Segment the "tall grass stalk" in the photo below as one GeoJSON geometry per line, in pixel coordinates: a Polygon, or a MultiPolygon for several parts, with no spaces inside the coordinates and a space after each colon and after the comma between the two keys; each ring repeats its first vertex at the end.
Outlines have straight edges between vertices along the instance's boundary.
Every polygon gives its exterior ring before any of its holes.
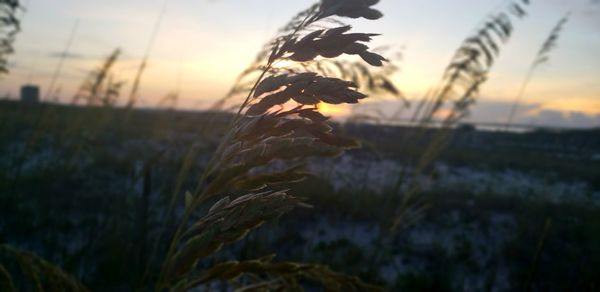
{"type": "MultiPolygon", "coordinates": [[[[410,214],[409,209],[413,208],[422,209],[427,207],[423,205],[419,206],[414,201],[414,195],[420,190],[418,179],[432,164],[451,140],[453,127],[468,114],[471,106],[475,103],[482,85],[488,80],[488,76],[501,50],[501,45],[510,39],[514,30],[513,18],[522,19],[527,15],[525,7],[530,4],[529,0],[518,0],[509,2],[508,6],[501,11],[491,15],[476,29],[474,34],[466,38],[457,51],[448,65],[438,86],[434,88],[418,107],[414,117],[422,131],[416,131],[416,136],[408,135],[403,142],[412,143],[421,143],[428,133],[435,133],[429,136],[430,141],[416,161],[415,170],[408,182],[398,213],[392,228],[396,230],[406,218],[403,214],[410,214]],[[447,116],[441,117],[443,121],[440,128],[435,130],[431,129],[434,119],[439,116],[442,109],[447,109],[447,116]]],[[[400,193],[402,185],[407,180],[403,177],[398,177],[394,193],[400,193]]]]}
{"type": "MultiPolygon", "coordinates": [[[[218,251],[224,244],[238,240],[264,221],[281,216],[295,207],[304,205],[299,199],[288,195],[285,190],[262,191],[243,195],[244,192],[258,191],[275,184],[300,180],[307,174],[299,171],[301,164],[273,173],[253,174],[251,170],[267,166],[276,159],[298,163],[309,156],[337,155],[342,148],[356,146],[355,142],[335,136],[324,122],[328,119],[318,112],[317,104],[321,102],[333,104],[355,103],[367,96],[351,89],[358,85],[341,79],[321,77],[312,72],[291,72],[280,74],[271,70],[278,61],[286,59],[298,62],[311,62],[318,56],[333,58],[345,53],[359,55],[367,62],[375,66],[381,66],[385,59],[378,55],[368,51],[368,47],[358,42],[369,42],[371,34],[345,34],[352,28],[348,26],[310,31],[302,38],[297,37],[300,32],[318,21],[334,15],[347,16],[349,9],[354,17],[378,18],[382,15],[369,7],[375,3],[324,1],[301,20],[291,33],[275,43],[263,69],[231,122],[230,129],[221,143],[199,182],[195,192],[187,195],[184,214],[170,246],[157,285],[158,290],[172,286],[175,290],[193,288],[187,285],[195,281],[191,274],[198,261],[218,251]],[[204,217],[189,227],[188,221],[201,205],[216,198],[221,198],[204,217]],[[230,189],[242,191],[242,195],[232,201],[222,194],[230,189]],[[293,99],[298,104],[290,109],[284,106],[293,99]],[[237,213],[244,209],[244,213],[237,213]]],[[[364,285],[353,280],[343,284],[355,287],[364,285]]]]}
{"type": "Polygon", "coordinates": [[[74,40],[79,25],[79,21],[76,21],[66,41],[65,48],[60,57],[55,70],[51,78],[50,83],[45,96],[45,102],[37,108],[37,112],[34,120],[31,126],[31,132],[21,152],[17,155],[17,159],[15,167],[14,188],[16,188],[21,175],[22,169],[29,155],[37,144],[39,140],[46,131],[47,126],[51,123],[51,119],[56,118],[56,112],[53,111],[54,108],[50,107],[48,103],[50,98],[53,93],[54,87],[59,79],[62,71],[63,66],[74,40]]]}
{"type": "Polygon", "coordinates": [[[143,75],[146,69],[150,55],[155,43],[157,37],[159,33],[162,22],[168,6],[169,0],[164,0],[158,15],[155,21],[151,32],[149,41],[146,47],[145,52],[139,67],[134,78],[126,108],[131,108],[137,103],[139,87],[140,87],[143,75]]]}
{"type": "Polygon", "coordinates": [[[561,18],[552,30],[537,53],[533,62],[530,66],[527,72],[524,80],[520,87],[517,95],[509,113],[505,127],[505,130],[508,130],[512,124],[517,113],[520,104],[535,73],[540,66],[548,62],[550,58],[550,54],[556,47],[561,34],[570,17],[570,12],[561,18]]]}
{"type": "Polygon", "coordinates": [[[59,61],[50,81],[50,82],[46,91],[45,100],[49,100],[54,93],[56,82],[60,79],[64,63],[69,53],[79,27],[79,20],[76,20],[71,31],[67,40],[65,48],[59,57],[59,61]]]}
{"type": "Polygon", "coordinates": [[[535,287],[531,286],[534,282],[536,275],[538,271],[542,253],[551,229],[552,225],[552,218],[547,217],[545,221],[542,233],[537,244],[536,250],[533,261],[532,261],[526,285],[526,290],[531,290],[535,287]]]}
{"type": "MultiPolygon", "coordinates": [[[[405,96],[393,82],[392,77],[399,69],[395,59],[390,59],[381,67],[373,68],[360,61],[355,61],[323,58],[308,62],[292,63],[281,67],[276,64],[267,70],[273,73],[300,72],[306,71],[315,72],[323,76],[350,80],[356,83],[362,92],[378,97],[385,95],[407,102],[405,96]]],[[[317,9],[318,5],[314,4],[298,13],[285,25],[278,30],[278,35],[265,44],[248,67],[239,74],[228,92],[212,106],[212,110],[237,110],[243,102],[237,99],[251,91],[256,79],[264,70],[273,44],[279,42],[293,31],[306,15],[317,9]]],[[[330,24],[345,25],[341,19],[332,19],[327,21],[330,24]]],[[[315,26],[309,25],[298,32],[319,28],[315,26]]],[[[385,48],[373,50],[381,54],[386,53],[385,48]]]]}
{"type": "Polygon", "coordinates": [[[119,102],[121,89],[125,82],[120,80],[115,80],[114,69],[118,62],[121,52],[120,48],[115,48],[111,54],[107,56],[97,68],[92,70],[85,79],[71,101],[71,105],[76,106],[81,103],[85,108],[76,113],[69,127],[65,127],[60,138],[63,144],[67,145],[71,145],[70,158],[66,160],[65,165],[66,169],[71,169],[78,160],[80,154],[86,145],[86,139],[82,136],[84,132],[91,138],[95,138],[103,130],[117,117],[118,113],[116,107],[119,102]],[[92,121],[86,117],[90,111],[94,111],[98,114],[97,118],[92,121]]]}

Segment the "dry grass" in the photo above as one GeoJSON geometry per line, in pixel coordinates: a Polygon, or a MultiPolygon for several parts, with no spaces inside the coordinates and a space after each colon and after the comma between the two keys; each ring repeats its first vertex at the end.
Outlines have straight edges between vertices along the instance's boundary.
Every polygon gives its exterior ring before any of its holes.
{"type": "MultiPolygon", "coordinates": [[[[370,41],[373,34],[349,33],[351,27],[346,25],[332,28],[309,29],[318,23],[324,23],[330,16],[344,16],[372,18],[382,17],[379,12],[370,8],[378,1],[367,1],[337,2],[325,1],[319,6],[314,6],[299,17],[303,18],[289,34],[277,38],[259,76],[239,108],[235,119],[208,166],[195,191],[186,195],[185,211],[180,225],[172,241],[157,286],[159,290],[168,287],[189,287],[186,283],[194,282],[191,276],[198,262],[219,250],[223,245],[243,238],[246,234],[266,221],[279,217],[297,207],[307,206],[300,200],[275,185],[302,180],[306,175],[301,169],[305,160],[310,157],[339,155],[344,149],[358,146],[356,141],[336,135],[327,124],[328,118],[319,113],[318,104],[354,104],[367,96],[355,89],[359,86],[353,82],[335,78],[322,76],[315,72],[301,72],[277,67],[277,63],[285,60],[305,63],[315,61],[318,57],[334,58],[344,54],[360,56],[364,61],[374,66],[383,66],[385,59],[372,51],[364,44],[370,41]],[[214,199],[219,199],[205,215],[198,217],[202,206],[214,199]],[[278,170],[273,163],[285,161],[288,167],[278,170]],[[232,201],[228,193],[242,194],[232,201]]],[[[272,275],[272,265],[262,265],[262,271],[241,271],[240,274],[263,274],[272,275]]],[[[344,279],[325,274],[312,273],[324,283],[344,279]]],[[[272,284],[272,277],[255,283],[244,283],[255,285],[265,281],[272,284]]],[[[352,283],[339,282],[340,287],[352,283]]],[[[293,277],[301,276],[294,272],[293,277]]]]}
{"type": "Polygon", "coordinates": [[[408,181],[402,204],[399,207],[398,214],[392,229],[396,230],[400,227],[414,221],[414,216],[421,216],[422,212],[427,209],[428,202],[415,201],[414,195],[420,190],[417,177],[427,171],[450,141],[452,133],[451,129],[469,114],[470,107],[475,103],[480,91],[481,86],[486,82],[495,62],[501,51],[502,44],[509,41],[514,31],[514,20],[523,18],[527,16],[526,7],[530,4],[529,0],[512,1],[500,12],[491,14],[475,31],[473,35],[466,38],[454,55],[450,63],[446,68],[440,84],[425,97],[415,110],[413,121],[425,129],[432,126],[435,118],[439,118],[439,114],[443,109],[447,109],[447,113],[442,119],[441,129],[430,137],[426,136],[427,129],[405,137],[404,143],[414,143],[426,138],[431,140],[415,163],[416,168],[415,172],[410,174],[413,178],[408,180],[404,177],[405,173],[400,174],[395,192],[400,192],[401,187],[400,182],[408,181]]]}
{"type": "Polygon", "coordinates": [[[20,23],[17,16],[18,12],[21,8],[20,1],[16,0],[0,0],[0,75],[8,73],[8,64],[7,57],[14,52],[13,45],[16,35],[20,29],[20,23]]]}
{"type": "MultiPolygon", "coordinates": [[[[306,283],[317,283],[328,291],[372,291],[380,288],[363,283],[357,278],[334,272],[321,265],[277,261],[271,256],[254,260],[223,262],[202,270],[201,264],[227,245],[240,240],[265,222],[277,219],[297,208],[311,207],[304,200],[280,186],[302,180],[309,174],[303,169],[307,160],[316,157],[333,157],[360,145],[357,141],[335,133],[327,117],[320,112],[319,105],[357,104],[370,93],[405,98],[390,78],[399,68],[367,46],[375,34],[349,32],[353,28],[343,23],[344,18],[379,19],[383,14],[372,8],[379,0],[323,0],[295,16],[259,54],[254,62],[238,78],[229,92],[214,108],[235,109],[236,113],[216,151],[193,191],[187,192],[181,200],[184,177],[191,167],[191,158],[197,154],[191,148],[182,165],[165,218],[174,216],[177,204],[181,202],[184,211],[173,234],[168,234],[165,220],[159,239],[167,238],[171,244],[162,251],[158,240],[149,258],[141,286],[162,290],[183,291],[219,283],[241,291],[302,290],[306,283]],[[343,55],[359,56],[361,62],[335,59],[343,55]],[[161,258],[162,265],[155,275],[151,266],[156,258],[161,258]]],[[[446,107],[451,113],[444,118],[442,129],[432,140],[421,156],[416,158],[417,171],[415,177],[428,169],[451,138],[448,130],[467,115],[501,50],[502,44],[510,39],[514,29],[513,20],[525,17],[529,0],[512,1],[504,10],[489,17],[457,50],[440,83],[419,105],[413,120],[424,127],[430,126],[434,118],[446,107]]],[[[112,71],[121,52],[116,49],[98,69],[90,74],[73,100],[74,105],[84,101],[87,106],[114,107],[118,102],[123,82],[115,79],[112,71]]],[[[31,286],[61,285],[62,290],[85,291],[84,287],[60,270],[30,254],[2,246],[0,252],[22,263],[23,275],[31,286]]],[[[412,224],[426,209],[428,204],[413,200],[413,195],[420,189],[414,179],[404,195],[394,223],[395,228],[412,224]]],[[[545,62],[566,19],[561,21],[538,55],[532,69],[545,62]]],[[[6,291],[15,290],[13,267],[0,265],[0,286],[6,291]]],[[[136,102],[140,83],[148,58],[146,54],[134,80],[127,107],[131,108],[136,102]]],[[[179,98],[176,93],[166,97],[160,104],[167,108],[173,108],[179,98]]],[[[412,140],[416,141],[426,136],[419,132],[412,140]]],[[[0,51],[0,61],[10,51],[0,51]]],[[[157,163],[154,156],[147,164],[157,163]]]]}
{"type": "Polygon", "coordinates": [[[502,44],[506,43],[512,36],[514,29],[514,19],[521,19],[527,16],[525,8],[529,4],[529,0],[518,0],[510,3],[504,11],[490,15],[480,27],[476,29],[475,33],[467,38],[456,52],[445,71],[441,82],[433,92],[416,116],[418,121],[423,124],[428,124],[446,105],[451,111],[444,119],[444,126],[451,126],[468,114],[469,107],[474,103],[481,87],[487,80],[490,72],[500,52],[502,44]]]}
{"type": "MultiPolygon", "coordinates": [[[[399,68],[394,59],[389,60],[381,66],[375,69],[359,61],[350,61],[346,59],[319,58],[308,62],[286,63],[283,67],[276,64],[269,68],[270,73],[275,74],[306,72],[314,72],[326,77],[338,78],[353,81],[362,92],[376,96],[389,95],[398,99],[404,99],[404,96],[391,79],[392,75],[397,72],[399,68]]],[[[278,36],[266,43],[249,66],[239,75],[226,95],[219,100],[211,108],[215,110],[237,110],[242,102],[245,94],[251,90],[257,77],[261,75],[269,58],[273,44],[281,42],[300,25],[307,15],[313,14],[319,9],[319,5],[315,4],[300,12],[278,31],[278,36]]],[[[346,26],[341,17],[326,17],[318,22],[309,24],[299,29],[298,34],[328,26],[346,26]]]]}
{"type": "Polygon", "coordinates": [[[18,291],[17,287],[26,291],[88,291],[81,283],[63,271],[52,264],[28,252],[18,250],[6,245],[0,245],[0,291],[18,291]],[[19,272],[14,274],[9,273],[8,267],[11,270],[19,270],[19,272]]]}
{"type": "Polygon", "coordinates": [[[115,80],[113,69],[121,53],[121,50],[117,48],[108,56],[100,67],[90,72],[89,76],[86,78],[73,98],[72,104],[76,105],[83,101],[86,106],[116,106],[119,98],[121,89],[125,82],[115,80]]]}
{"type": "Polygon", "coordinates": [[[550,34],[546,39],[537,53],[532,64],[531,65],[522,84],[509,114],[506,124],[506,129],[508,129],[513,122],[516,113],[517,113],[519,105],[534,74],[539,67],[550,60],[550,53],[554,50],[557,45],[560,35],[568,21],[570,17],[570,13],[567,13],[564,17],[560,19],[553,29],[551,30],[550,34]]]}
{"type": "Polygon", "coordinates": [[[156,38],[160,29],[161,24],[167,9],[168,4],[168,0],[164,0],[164,1],[159,12],[152,28],[152,30],[146,50],[137,71],[134,79],[126,106],[129,109],[133,108],[138,101],[139,97],[139,91],[143,77],[143,75],[147,67],[152,49],[153,49],[156,38]]]}
{"type": "Polygon", "coordinates": [[[191,288],[210,283],[215,280],[224,281],[228,281],[232,286],[237,287],[236,291],[294,291],[303,290],[299,280],[307,280],[319,284],[327,291],[379,291],[378,287],[366,284],[354,277],[334,272],[325,266],[319,265],[288,262],[273,262],[274,256],[268,256],[260,259],[245,261],[231,261],[218,264],[205,271],[195,274],[186,282],[181,284],[173,289],[175,291],[185,291],[191,288]],[[257,283],[251,285],[247,285],[243,282],[249,274],[258,277],[269,276],[272,280],[257,281],[257,283]]]}

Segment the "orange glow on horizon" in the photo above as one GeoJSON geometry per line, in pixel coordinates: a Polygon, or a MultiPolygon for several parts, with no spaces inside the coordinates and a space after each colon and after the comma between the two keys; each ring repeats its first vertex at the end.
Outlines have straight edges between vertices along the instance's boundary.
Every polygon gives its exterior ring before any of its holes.
{"type": "Polygon", "coordinates": [[[557,111],[561,112],[567,115],[572,112],[580,112],[584,114],[592,116],[600,114],[600,101],[596,100],[592,100],[583,98],[572,98],[570,99],[563,99],[552,101],[546,102],[541,104],[540,108],[532,110],[527,113],[529,115],[535,115],[544,110],[557,111]]]}
{"type": "Polygon", "coordinates": [[[433,117],[437,119],[443,120],[446,119],[452,115],[452,110],[450,109],[441,109],[434,113],[433,117]]]}

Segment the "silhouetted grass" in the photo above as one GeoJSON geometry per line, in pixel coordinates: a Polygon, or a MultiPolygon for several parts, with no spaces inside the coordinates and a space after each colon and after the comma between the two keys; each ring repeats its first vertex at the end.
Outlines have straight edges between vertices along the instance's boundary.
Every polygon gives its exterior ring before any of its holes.
{"type": "MultiPolygon", "coordinates": [[[[145,290],[236,289],[240,291],[301,290],[353,291],[390,290],[428,291],[463,290],[477,275],[485,276],[484,288],[504,287],[500,269],[508,269],[509,289],[597,289],[596,273],[585,268],[597,266],[597,209],[580,203],[553,203],[523,196],[502,197],[491,191],[483,195],[460,191],[424,191],[417,181],[423,173],[435,181],[435,162],[442,160],[457,165],[535,170],[554,169],[562,179],[573,177],[593,183],[597,177],[598,163],[581,163],[591,147],[582,147],[579,154],[567,158],[533,149],[514,157],[522,149],[502,146],[469,148],[459,141],[478,138],[461,129],[454,129],[475,101],[504,44],[513,36],[514,20],[525,17],[529,1],[512,1],[500,12],[494,13],[463,42],[446,69],[441,82],[418,107],[413,118],[419,127],[399,128],[371,127],[358,124],[338,125],[320,112],[320,105],[355,104],[369,95],[398,97],[402,108],[408,104],[391,78],[398,68],[366,45],[375,34],[351,33],[352,28],[341,21],[345,18],[379,19],[382,13],[372,8],[378,0],[323,1],[296,15],[262,51],[216,108],[234,111],[197,113],[174,111],[179,93],[168,94],[159,104],[166,110],[133,110],[153,40],[160,23],[159,15],[148,50],[137,72],[125,108],[117,107],[124,82],[113,77],[120,53],[117,49],[97,69],[91,72],[69,106],[47,104],[32,106],[0,101],[0,141],[10,154],[10,168],[0,172],[0,213],[7,214],[0,225],[0,242],[8,241],[37,252],[71,272],[72,276],[34,255],[3,244],[0,248],[0,290],[87,290],[75,278],[97,290],[145,290]],[[359,189],[335,188],[330,178],[310,174],[305,165],[314,157],[331,163],[346,150],[360,146],[356,139],[338,134],[342,130],[368,143],[372,162],[392,158],[415,168],[398,173],[397,184],[376,192],[368,188],[370,168],[349,170],[363,173],[359,189]],[[457,232],[448,242],[419,243],[418,234],[432,229],[434,233],[457,232]],[[442,109],[450,109],[440,128],[430,127],[442,109]],[[336,60],[340,55],[355,55],[359,61],[336,60]],[[319,220],[329,221],[331,230],[323,230],[319,220]],[[350,232],[349,238],[335,238],[336,232],[350,232]],[[334,239],[310,242],[328,234],[334,239]],[[573,271],[564,271],[565,264],[573,264],[573,271]],[[492,258],[480,260],[487,249],[492,258]],[[297,216],[283,216],[297,208],[297,216]],[[497,231],[503,240],[492,239],[497,231]],[[392,222],[397,232],[388,232],[392,222]],[[507,222],[494,222],[509,216],[507,222]]],[[[545,61],[566,19],[554,29],[534,64],[545,61]]],[[[516,141],[540,134],[521,135],[505,133],[506,140],[516,141]]]]}

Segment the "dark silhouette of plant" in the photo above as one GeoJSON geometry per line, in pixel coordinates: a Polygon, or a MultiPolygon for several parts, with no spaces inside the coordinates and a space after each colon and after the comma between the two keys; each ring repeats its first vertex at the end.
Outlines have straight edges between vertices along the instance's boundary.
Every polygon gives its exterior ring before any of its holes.
{"type": "Polygon", "coordinates": [[[120,95],[120,91],[125,81],[116,81],[112,71],[121,53],[120,49],[116,48],[113,52],[104,62],[100,67],[90,72],[89,76],[85,80],[74,97],[72,101],[73,104],[77,104],[82,100],[89,106],[115,106],[120,95]]]}
{"type": "Polygon", "coordinates": [[[77,20],[74,25],[70,34],[67,40],[65,48],[60,55],[59,61],[55,70],[53,74],[45,96],[46,100],[50,99],[50,97],[56,93],[55,87],[61,76],[62,70],[66,59],[68,55],[70,50],[76,34],[79,27],[79,20],[77,20]]]}
{"type": "Polygon", "coordinates": [[[89,291],[81,283],[52,264],[28,252],[18,250],[7,245],[0,245],[0,291],[12,292],[21,291],[89,291]],[[16,273],[8,272],[13,270],[21,270],[16,273]],[[19,267],[15,269],[12,267],[19,267]]]}
{"type": "Polygon", "coordinates": [[[519,105],[536,70],[542,65],[548,62],[550,58],[550,53],[556,48],[560,35],[568,21],[570,17],[570,13],[567,13],[563,18],[562,17],[552,30],[550,34],[543,44],[530,67],[515,99],[507,120],[506,126],[507,130],[513,122],[514,117],[518,110],[519,105]]]}
{"type": "Polygon", "coordinates": [[[512,16],[518,19],[523,19],[526,15],[525,6],[530,4],[529,0],[521,0],[510,3],[506,11],[491,15],[476,31],[472,36],[468,37],[457,51],[445,71],[441,82],[423,109],[417,112],[417,120],[424,124],[431,122],[444,106],[449,106],[449,113],[443,118],[445,126],[451,126],[467,115],[469,108],[475,101],[481,86],[485,83],[497,57],[500,53],[501,45],[507,42],[513,34],[514,26],[512,16]]]}
{"type": "MultiPolygon", "coordinates": [[[[198,263],[219,251],[223,246],[239,240],[263,223],[277,218],[298,207],[310,207],[300,198],[291,195],[279,185],[300,181],[307,176],[304,165],[308,158],[340,155],[346,149],[359,146],[358,142],[335,134],[326,117],[319,110],[319,104],[355,104],[368,96],[359,91],[359,85],[354,82],[309,71],[306,64],[317,59],[331,59],[343,55],[355,55],[372,66],[384,66],[386,59],[370,50],[367,44],[375,34],[352,33],[349,25],[341,25],[333,18],[338,17],[377,19],[383,15],[372,7],[378,0],[326,1],[314,6],[300,17],[283,36],[276,39],[258,77],[249,91],[225,135],[199,181],[196,190],[185,195],[184,213],[164,258],[164,263],[158,276],[148,278],[158,280],[153,287],[158,291],[165,290],[182,291],[224,280],[244,286],[243,290],[270,289],[302,290],[307,282],[320,284],[328,291],[372,291],[381,289],[362,282],[358,278],[334,272],[324,266],[289,262],[275,262],[271,256],[249,261],[220,263],[207,269],[200,268],[198,263]],[[293,69],[280,63],[305,63],[293,69]]],[[[115,89],[109,73],[120,55],[117,49],[99,69],[90,74],[74,101],[85,99],[89,105],[103,104],[113,105],[115,89]]],[[[60,286],[62,290],[77,291],[86,289],[66,275],[60,274],[72,284],[60,286]]],[[[41,270],[42,285],[46,279],[54,279],[57,268],[41,270]]],[[[9,269],[2,267],[0,271],[4,284],[13,287],[9,269]]],[[[39,281],[32,279],[25,283],[38,286],[39,281]]],[[[29,267],[36,267],[36,263],[28,262],[29,267]]],[[[20,254],[19,259],[27,258],[24,254],[20,254]]],[[[395,92],[389,85],[387,91],[395,92]]],[[[371,79],[373,83],[382,79],[371,79]]]]}
{"type": "MultiPolygon", "coordinates": [[[[486,82],[504,43],[509,41],[514,31],[513,18],[521,19],[527,16],[526,7],[530,4],[529,0],[510,1],[507,8],[500,12],[492,14],[476,29],[474,34],[466,38],[454,55],[450,63],[445,70],[440,84],[426,96],[416,108],[412,120],[423,129],[414,136],[405,137],[405,143],[415,143],[425,138],[431,139],[416,162],[416,168],[402,201],[393,229],[405,226],[407,222],[414,222],[409,217],[420,216],[427,204],[422,202],[413,202],[414,194],[418,192],[419,186],[416,178],[428,169],[451,140],[453,127],[469,114],[470,107],[475,103],[482,85],[486,82]],[[434,135],[426,137],[427,128],[431,126],[436,118],[442,119],[441,128],[434,135]]],[[[404,179],[400,176],[395,188],[395,192],[399,192],[404,179]]]]}
{"type": "Polygon", "coordinates": [[[145,53],[139,66],[134,79],[126,106],[128,108],[132,108],[138,101],[139,95],[139,89],[142,81],[143,75],[147,67],[151,52],[159,32],[162,21],[166,12],[169,0],[164,0],[151,32],[149,41],[146,47],[145,53]]]}
{"type": "Polygon", "coordinates": [[[20,29],[20,23],[17,17],[17,13],[21,7],[19,0],[0,0],[0,75],[8,73],[8,64],[7,57],[14,52],[13,45],[16,35],[20,29]]]}
{"type": "MultiPolygon", "coordinates": [[[[345,149],[358,146],[357,141],[335,135],[327,122],[328,118],[319,112],[319,104],[354,104],[368,96],[356,90],[358,86],[355,82],[320,75],[316,72],[305,72],[286,70],[276,67],[280,61],[309,62],[319,57],[334,58],[344,54],[359,56],[372,66],[382,66],[386,60],[378,54],[371,52],[366,44],[375,34],[350,33],[351,27],[346,25],[330,28],[309,29],[318,23],[324,23],[333,16],[374,19],[381,17],[381,13],[371,7],[379,1],[357,1],[324,1],[303,13],[292,32],[275,40],[261,72],[231,123],[230,129],[222,141],[194,192],[186,194],[184,215],[171,243],[157,286],[158,291],[171,286],[175,290],[184,290],[205,282],[205,274],[219,274],[224,266],[215,266],[199,275],[195,271],[198,262],[215,253],[227,244],[241,239],[264,222],[280,217],[295,208],[308,206],[301,200],[276,185],[302,180],[307,174],[301,169],[306,158],[339,155],[345,149]],[[203,216],[201,206],[218,199],[203,216]],[[277,167],[285,162],[285,168],[277,167]]],[[[237,281],[250,287],[265,287],[291,285],[297,289],[302,289],[300,278],[307,277],[321,283],[328,290],[344,291],[348,289],[363,291],[377,289],[351,277],[343,276],[318,266],[288,263],[272,263],[262,260],[253,265],[238,265],[236,271],[217,278],[237,281]],[[253,274],[253,278],[240,277],[253,274]]]]}
{"type": "MultiPolygon", "coordinates": [[[[297,63],[287,64],[281,67],[276,65],[269,68],[270,73],[277,74],[311,71],[327,77],[339,78],[354,81],[362,92],[377,96],[384,94],[404,100],[404,96],[391,79],[392,75],[397,72],[399,66],[390,59],[378,70],[372,68],[359,61],[337,60],[326,58],[316,58],[297,63]]],[[[266,43],[253,61],[238,77],[226,95],[219,100],[211,108],[215,110],[228,110],[237,109],[241,102],[237,98],[251,90],[256,77],[261,74],[268,59],[273,44],[281,42],[301,24],[305,17],[318,9],[320,5],[316,4],[300,12],[278,31],[278,36],[266,43]]],[[[341,15],[331,15],[316,23],[312,23],[301,28],[297,33],[317,29],[324,25],[347,26],[340,17],[346,17],[341,15]]],[[[368,12],[373,14],[367,16],[372,18],[376,16],[376,12],[368,12]]],[[[351,8],[360,6],[347,6],[351,8]]]]}

